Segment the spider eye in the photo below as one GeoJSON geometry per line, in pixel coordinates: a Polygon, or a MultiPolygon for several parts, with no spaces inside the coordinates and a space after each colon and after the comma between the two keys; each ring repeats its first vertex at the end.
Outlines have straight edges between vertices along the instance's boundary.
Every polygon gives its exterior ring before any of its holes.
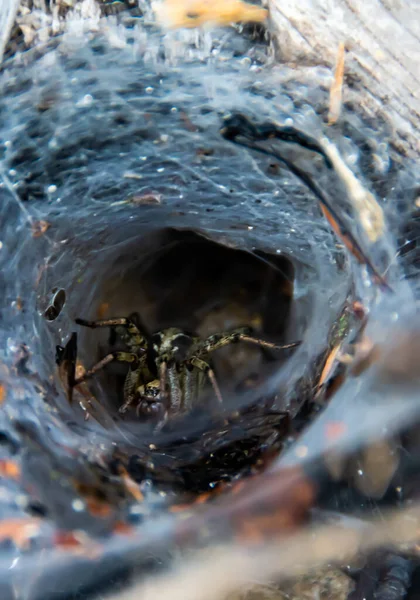
{"type": "Polygon", "coordinates": [[[150,386],[146,386],[146,392],[149,397],[153,397],[155,398],[159,396],[160,394],[160,388],[158,387],[150,386]]]}

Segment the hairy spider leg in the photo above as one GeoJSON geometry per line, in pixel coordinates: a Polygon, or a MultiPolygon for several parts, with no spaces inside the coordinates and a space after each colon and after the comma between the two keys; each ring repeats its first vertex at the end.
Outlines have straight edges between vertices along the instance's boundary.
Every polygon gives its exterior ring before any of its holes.
{"type": "Polygon", "coordinates": [[[166,387],[167,379],[167,363],[168,362],[164,361],[160,363],[159,368],[160,393],[160,396],[162,401],[166,401],[167,399],[166,387]]]}
{"type": "Polygon", "coordinates": [[[276,350],[281,350],[293,348],[300,345],[302,341],[293,342],[282,345],[275,344],[262,339],[251,336],[248,328],[240,328],[225,334],[214,334],[197,343],[194,349],[194,354],[198,356],[204,355],[234,343],[240,342],[240,341],[252,344],[265,348],[276,350]]]}
{"type": "Polygon", "coordinates": [[[170,411],[176,414],[180,411],[182,402],[182,393],[178,376],[176,363],[175,362],[167,366],[167,372],[169,388],[170,402],[170,411]]]}
{"type": "Polygon", "coordinates": [[[215,393],[217,399],[220,404],[223,404],[223,398],[219,387],[213,370],[208,363],[203,360],[197,356],[192,356],[187,362],[187,364],[190,364],[206,374],[208,377],[215,393]]]}
{"type": "Polygon", "coordinates": [[[194,356],[187,362],[200,370],[206,373],[211,383],[219,403],[222,404],[223,400],[216,378],[215,374],[208,363],[204,361],[201,357],[233,343],[244,342],[275,350],[280,350],[293,348],[301,344],[300,341],[282,345],[278,345],[249,335],[249,328],[239,328],[227,334],[216,334],[209,336],[204,340],[197,341],[194,350],[194,356]]]}
{"type": "Polygon", "coordinates": [[[182,409],[187,412],[191,410],[196,403],[198,388],[198,374],[192,365],[184,365],[184,387],[183,402],[182,409]]]}
{"type": "Polygon", "coordinates": [[[108,319],[92,321],[81,319],[75,319],[76,324],[94,329],[104,327],[122,327],[126,329],[128,335],[124,340],[128,346],[143,349],[144,351],[147,346],[147,341],[133,321],[127,318],[117,318],[113,319],[108,319]]]}
{"type": "Polygon", "coordinates": [[[182,399],[182,393],[178,376],[176,363],[174,362],[168,365],[168,361],[164,360],[157,365],[158,366],[160,385],[160,399],[166,406],[166,411],[175,412],[180,411],[182,399]],[[169,396],[168,398],[167,384],[169,388],[169,396]]]}
{"type": "Polygon", "coordinates": [[[113,361],[122,362],[137,363],[146,357],[141,357],[141,360],[136,354],[124,352],[115,352],[109,354],[102,359],[91,368],[85,372],[82,376],[74,380],[73,387],[74,387],[85,381],[90,378],[96,373],[107,365],[113,361]]]}
{"type": "Polygon", "coordinates": [[[294,348],[299,346],[303,342],[299,341],[293,342],[286,344],[282,345],[278,345],[258,338],[244,334],[239,334],[238,340],[232,340],[233,342],[240,341],[260,346],[261,347],[276,350],[281,350],[294,348]]]}
{"type": "Polygon", "coordinates": [[[126,412],[130,406],[136,399],[135,391],[138,384],[139,379],[142,372],[142,369],[146,362],[146,356],[143,356],[140,360],[140,366],[133,371],[130,367],[125,379],[123,391],[124,399],[124,403],[120,406],[119,411],[122,414],[126,412]]]}

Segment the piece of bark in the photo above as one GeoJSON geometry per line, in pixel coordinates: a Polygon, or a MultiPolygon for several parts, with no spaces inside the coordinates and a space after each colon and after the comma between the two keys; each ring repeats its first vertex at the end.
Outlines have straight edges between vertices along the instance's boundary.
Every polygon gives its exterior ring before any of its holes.
{"type": "MultiPolygon", "coordinates": [[[[347,50],[344,83],[344,101],[351,94],[357,97],[359,107],[370,115],[381,115],[391,125],[399,152],[414,158],[420,153],[420,143],[417,133],[420,123],[420,3],[416,0],[307,0],[270,0],[270,14],[280,62],[292,64],[298,68],[318,65],[330,67],[332,75],[340,43],[344,43],[347,50]]],[[[301,70],[299,77],[306,74],[305,70],[301,70]]]]}
{"type": "Polygon", "coordinates": [[[4,3],[2,7],[0,7],[0,64],[1,64],[3,57],[4,50],[8,41],[11,32],[13,27],[14,21],[16,17],[20,2],[20,0],[4,0],[4,3]]]}

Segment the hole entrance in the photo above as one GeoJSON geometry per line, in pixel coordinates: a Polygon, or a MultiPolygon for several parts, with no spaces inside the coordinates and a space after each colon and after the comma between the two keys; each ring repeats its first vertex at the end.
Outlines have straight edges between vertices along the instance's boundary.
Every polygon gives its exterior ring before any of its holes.
{"type": "MultiPolygon", "coordinates": [[[[96,282],[92,282],[96,289],[90,305],[80,303],[72,307],[73,317],[93,320],[132,316],[147,337],[171,327],[175,327],[204,339],[213,334],[225,332],[240,327],[251,327],[254,336],[281,345],[298,339],[293,322],[292,312],[294,267],[290,259],[284,256],[265,252],[234,249],[215,242],[196,232],[166,229],[148,235],[140,242],[130,242],[96,282]]],[[[258,388],[290,355],[290,351],[276,351],[241,342],[228,345],[211,353],[211,365],[214,369],[227,408],[237,406],[240,393],[258,388]]],[[[139,425],[135,404],[123,417],[118,411],[124,402],[124,384],[128,369],[128,364],[113,362],[94,376],[89,383],[89,388],[113,419],[131,426],[139,425]]],[[[88,368],[112,351],[128,350],[112,328],[90,329],[79,327],[79,355],[83,367],[88,368]]],[[[203,387],[203,409],[211,408],[214,403],[214,393],[208,382],[203,387]]]]}

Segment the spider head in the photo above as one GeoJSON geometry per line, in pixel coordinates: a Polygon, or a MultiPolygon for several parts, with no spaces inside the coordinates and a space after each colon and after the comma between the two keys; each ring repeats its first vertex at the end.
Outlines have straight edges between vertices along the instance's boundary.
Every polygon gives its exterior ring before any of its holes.
{"type": "Polygon", "coordinates": [[[189,350],[193,343],[192,337],[181,330],[177,328],[169,328],[153,335],[152,339],[153,351],[155,355],[155,359],[157,364],[164,362],[168,363],[181,361],[187,358],[189,350]]]}

